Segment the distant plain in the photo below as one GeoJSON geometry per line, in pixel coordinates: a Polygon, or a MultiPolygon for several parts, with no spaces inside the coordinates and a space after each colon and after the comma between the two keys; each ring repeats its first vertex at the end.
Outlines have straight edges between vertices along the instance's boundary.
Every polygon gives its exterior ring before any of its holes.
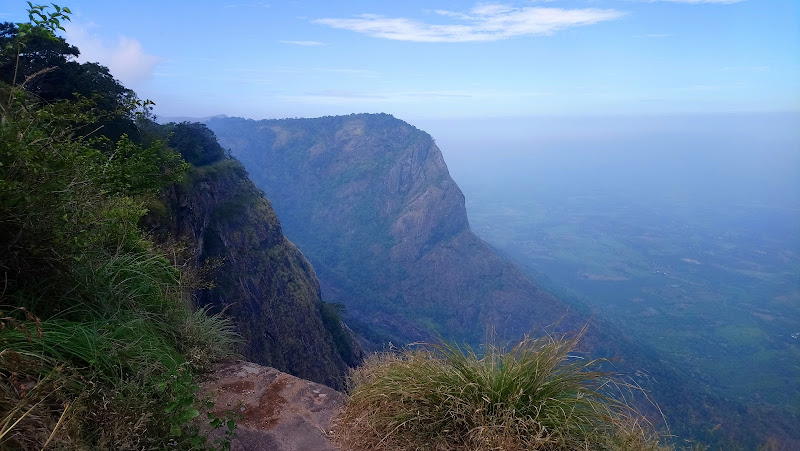
{"type": "Polygon", "coordinates": [[[480,236],[514,260],[536,280],[576,307],[614,324],[655,351],[656,358],[680,370],[703,390],[748,405],[764,405],[800,415],[800,157],[800,115],[787,113],[602,119],[578,118],[511,120],[494,119],[463,128],[460,134],[452,123],[436,122],[421,125],[438,140],[454,178],[465,193],[471,227],[480,236]]]}

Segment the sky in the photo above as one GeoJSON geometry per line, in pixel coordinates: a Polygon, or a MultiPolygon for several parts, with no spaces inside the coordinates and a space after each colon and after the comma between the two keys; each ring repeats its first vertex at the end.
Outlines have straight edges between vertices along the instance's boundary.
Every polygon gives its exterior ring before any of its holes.
{"type": "MultiPolygon", "coordinates": [[[[200,117],[218,114],[255,118],[306,117],[363,112],[386,112],[405,119],[425,120],[491,117],[744,113],[800,110],[800,2],[794,0],[557,0],[482,2],[439,0],[389,2],[361,1],[154,1],[65,0],[58,3],[74,12],[64,37],[82,51],[81,61],[99,61],[142,98],[154,100],[157,115],[200,117]]],[[[25,1],[9,0],[0,5],[0,21],[26,22],[25,1]]]]}

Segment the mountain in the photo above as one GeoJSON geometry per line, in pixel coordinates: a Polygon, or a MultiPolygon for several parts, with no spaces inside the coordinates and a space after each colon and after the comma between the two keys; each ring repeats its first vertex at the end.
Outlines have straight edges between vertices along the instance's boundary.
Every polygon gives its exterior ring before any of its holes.
{"type": "MultiPolygon", "coordinates": [[[[211,119],[208,124],[224,146],[246,166],[253,180],[273,202],[287,235],[301,248],[317,270],[325,300],[346,305],[346,322],[357,332],[368,347],[379,348],[390,342],[401,345],[440,336],[476,345],[482,343],[490,326],[498,333],[498,342],[517,339],[526,333],[542,334],[542,330],[576,331],[589,322],[585,307],[572,301],[569,306],[544,291],[470,231],[462,193],[450,177],[441,154],[431,136],[389,115],[360,114],[351,116],[253,121],[237,118],[211,119]]],[[[735,399],[725,399],[701,391],[697,377],[661,360],[658,353],[624,329],[593,319],[581,346],[595,356],[618,357],[608,368],[626,374],[631,382],[649,391],[661,410],[644,400],[633,401],[655,422],[664,414],[673,434],[683,439],[693,439],[727,448],[732,444],[751,447],[792,436],[792,420],[757,411],[735,399]]]]}
{"type": "Polygon", "coordinates": [[[269,202],[248,178],[247,172],[238,161],[227,156],[210,131],[203,124],[168,124],[169,142],[192,166],[186,181],[169,187],[162,196],[163,205],[153,209],[146,220],[161,240],[184,241],[188,250],[188,266],[196,268],[211,285],[195,291],[196,304],[217,311],[225,310],[234,320],[244,342],[242,353],[248,360],[337,388],[342,388],[348,366],[361,362],[361,352],[331,305],[322,302],[318,281],[313,268],[300,251],[283,235],[280,223],[269,202]]]}
{"type": "Polygon", "coordinates": [[[440,151],[428,134],[388,114],[362,114],[349,116],[255,121],[236,118],[217,118],[207,122],[222,144],[247,167],[252,179],[271,199],[288,235],[313,262],[320,279],[325,300],[345,305],[347,322],[377,348],[387,342],[400,344],[443,337],[479,345],[490,327],[497,331],[499,339],[517,338],[560,322],[566,328],[581,327],[575,316],[567,316],[568,307],[540,288],[475,235],[469,227],[462,193],[450,176],[440,151]]]}

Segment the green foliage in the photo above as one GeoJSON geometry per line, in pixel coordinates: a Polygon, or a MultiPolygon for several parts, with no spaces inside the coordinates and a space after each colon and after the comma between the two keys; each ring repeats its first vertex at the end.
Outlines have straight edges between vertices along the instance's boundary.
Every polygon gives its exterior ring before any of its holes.
{"type": "MultiPolygon", "coordinates": [[[[21,52],[33,49],[39,50],[43,41],[59,42],[55,34],[57,30],[65,30],[61,24],[62,21],[70,21],[71,12],[69,8],[63,8],[53,3],[54,12],[48,11],[50,7],[45,5],[35,5],[28,1],[28,9],[29,23],[15,24],[16,33],[12,36],[7,35],[5,26],[0,41],[0,52],[16,52],[18,56],[21,52]]],[[[12,84],[16,84],[16,80],[11,80],[12,84]]]]}
{"type": "Polygon", "coordinates": [[[26,29],[30,31],[40,28],[55,34],[56,29],[65,31],[60,21],[64,20],[69,21],[71,20],[69,16],[72,13],[68,7],[61,7],[52,3],[55,12],[48,12],[49,6],[43,5],[35,5],[27,0],[29,17],[29,23],[21,25],[27,25],[26,29]]]}
{"type": "Polygon", "coordinates": [[[230,351],[236,338],[228,319],[190,310],[188,292],[180,272],[152,246],[138,226],[146,208],[166,185],[180,181],[188,166],[175,152],[157,140],[143,146],[127,134],[138,115],[146,114],[149,103],[139,101],[98,66],[70,66],[66,55],[77,55],[77,50],[52,34],[71,13],[68,8],[29,5],[30,23],[0,26],[0,78],[0,85],[0,369],[0,449],[40,449],[49,445],[69,449],[152,449],[156,448],[207,449],[195,421],[205,403],[196,398],[195,370],[230,351]],[[83,83],[85,95],[72,95],[70,83],[88,80],[60,76],[37,84],[51,67],[58,67],[68,74],[71,67],[94,81],[83,83]]]}
{"type": "Polygon", "coordinates": [[[226,152],[218,143],[214,134],[205,124],[184,122],[177,124],[169,124],[165,127],[167,131],[171,131],[168,142],[171,147],[181,154],[186,161],[195,166],[202,166],[214,163],[226,158],[226,152]]]}
{"type": "Polygon", "coordinates": [[[524,450],[571,450],[575,449],[640,450],[660,450],[658,439],[644,418],[631,408],[620,395],[628,387],[614,381],[610,374],[593,370],[601,362],[584,360],[572,354],[580,337],[569,339],[526,339],[510,350],[489,346],[484,356],[480,357],[470,349],[448,344],[425,349],[375,355],[352,374],[350,398],[337,428],[338,439],[351,449],[524,450]]]}
{"type": "Polygon", "coordinates": [[[216,440],[217,449],[221,451],[230,451],[233,439],[236,435],[236,428],[237,430],[236,420],[239,419],[240,415],[228,410],[224,418],[217,417],[212,413],[207,414],[210,426],[215,429],[223,428],[224,432],[223,436],[216,440]]]}
{"type": "MultiPolygon", "coordinates": [[[[47,425],[47,413],[58,411],[52,406],[66,403],[87,414],[70,418],[66,424],[75,433],[64,436],[56,435],[56,441],[63,444],[76,443],[99,448],[139,449],[146,442],[148,448],[162,446],[166,439],[195,446],[201,438],[193,421],[204,403],[194,397],[198,389],[188,365],[197,366],[195,356],[202,356],[205,362],[224,356],[235,339],[227,321],[219,316],[207,317],[204,311],[191,313],[182,297],[175,270],[159,257],[145,259],[123,254],[94,270],[81,284],[89,284],[96,296],[95,303],[74,299],[71,309],[49,319],[40,320],[21,307],[2,315],[0,375],[5,383],[0,383],[9,394],[0,405],[0,412],[10,412],[6,419],[14,418],[14,413],[34,408],[34,412],[7,435],[11,444],[22,445],[39,423],[47,425]],[[42,392],[58,394],[36,398],[14,389],[13,377],[34,383],[42,392]],[[61,368],[60,378],[48,382],[47,376],[61,368]],[[128,443],[129,437],[140,437],[140,442],[128,443]]],[[[41,427],[46,433],[55,428],[51,417],[48,427],[41,427]]]]}
{"type": "Polygon", "coordinates": [[[148,147],[144,148],[133,142],[127,135],[123,135],[106,157],[108,161],[103,169],[101,182],[103,187],[111,192],[124,192],[130,195],[145,194],[154,195],[159,193],[163,187],[169,183],[180,181],[184,172],[189,168],[182,160],[179,154],[167,148],[160,142],[156,142],[148,147]]]}
{"type": "Polygon", "coordinates": [[[320,302],[319,307],[322,320],[326,328],[331,334],[337,351],[347,364],[352,367],[356,366],[360,362],[353,361],[354,357],[353,342],[352,336],[348,333],[342,321],[341,316],[345,310],[344,304],[320,302]]]}
{"type": "MultiPolygon", "coordinates": [[[[164,413],[168,414],[170,419],[170,434],[174,437],[180,437],[184,436],[184,427],[201,414],[195,406],[195,399],[194,392],[200,389],[195,383],[189,372],[183,367],[168,375],[162,380],[157,383],[156,388],[158,393],[169,393],[169,401],[164,409],[164,413]]],[[[200,440],[192,436],[192,445],[200,445],[200,440]]],[[[187,434],[195,436],[195,434],[187,434]]]]}
{"type": "Polygon", "coordinates": [[[179,180],[186,166],[175,153],[157,144],[144,149],[124,137],[114,145],[107,145],[107,140],[81,138],[68,124],[76,119],[89,120],[94,114],[88,102],[69,103],[62,101],[40,107],[24,105],[24,93],[16,92],[20,96],[4,107],[0,124],[0,220],[0,270],[5,271],[12,288],[23,290],[35,281],[70,278],[74,270],[73,263],[87,259],[95,259],[103,253],[114,255],[120,251],[144,251],[147,247],[136,225],[144,210],[141,203],[131,196],[152,195],[168,182],[179,180]]]}
{"type": "MultiPolygon", "coordinates": [[[[79,124],[91,128],[85,132],[95,134],[99,131],[114,142],[127,133],[137,143],[139,139],[136,121],[142,114],[147,115],[151,102],[138,100],[134,92],[126,88],[111,76],[107,68],[96,63],[79,63],[73,60],[79,55],[78,49],[54,34],[65,20],[70,20],[70,9],[52,5],[55,11],[50,11],[48,6],[33,5],[28,1],[30,22],[15,24],[6,22],[0,24],[0,81],[32,95],[36,99],[47,102],[88,98],[97,106],[95,113],[100,114],[93,120],[79,124]]],[[[10,93],[5,96],[10,104],[14,96],[10,93]]]]}

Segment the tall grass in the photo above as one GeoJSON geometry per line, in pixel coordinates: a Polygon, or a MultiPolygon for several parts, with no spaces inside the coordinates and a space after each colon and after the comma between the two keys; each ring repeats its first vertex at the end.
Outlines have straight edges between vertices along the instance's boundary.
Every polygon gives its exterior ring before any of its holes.
{"type": "Polygon", "coordinates": [[[337,422],[336,435],[339,442],[350,450],[613,450],[621,449],[659,450],[658,438],[647,421],[626,403],[619,390],[623,388],[610,374],[594,370],[600,362],[572,355],[580,336],[568,339],[527,339],[510,349],[489,346],[484,355],[480,356],[470,349],[448,344],[422,349],[375,355],[352,373],[349,400],[337,422]]]}
{"type": "Polygon", "coordinates": [[[181,349],[182,353],[189,361],[193,368],[201,370],[207,367],[210,363],[228,358],[237,357],[233,352],[242,342],[241,336],[236,330],[235,324],[231,318],[224,316],[224,312],[210,314],[208,307],[200,307],[194,311],[185,319],[182,329],[182,338],[181,349]]]}
{"type": "Polygon", "coordinates": [[[34,287],[6,299],[27,307],[0,307],[0,350],[0,449],[40,449],[44,444],[67,449],[146,449],[166,446],[167,441],[181,440],[175,435],[202,402],[194,397],[193,373],[214,361],[232,354],[237,338],[230,320],[220,315],[209,315],[205,309],[190,310],[186,288],[181,285],[178,271],[163,258],[153,253],[126,252],[99,258],[95,256],[76,262],[68,275],[73,284],[68,289],[54,290],[34,302],[24,299],[25,293],[42,292],[34,287]],[[37,308],[52,315],[41,319],[30,312],[37,308]],[[176,404],[182,412],[166,412],[165,406],[176,404]]]}

